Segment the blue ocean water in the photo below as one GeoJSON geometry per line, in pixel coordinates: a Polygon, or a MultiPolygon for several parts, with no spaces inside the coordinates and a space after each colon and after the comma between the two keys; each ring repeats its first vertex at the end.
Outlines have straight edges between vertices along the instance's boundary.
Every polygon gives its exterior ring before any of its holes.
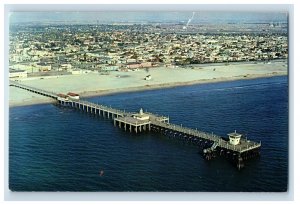
{"type": "Polygon", "coordinates": [[[262,142],[261,157],[246,162],[245,168],[239,171],[227,161],[221,157],[207,162],[200,154],[197,147],[183,142],[170,139],[160,134],[148,132],[137,134],[126,132],[113,125],[112,121],[70,109],[60,107],[50,104],[27,106],[10,108],[9,115],[9,188],[14,191],[245,191],[249,192],[258,191],[278,192],[287,190],[288,172],[288,81],[287,76],[216,83],[139,92],[117,94],[99,97],[88,98],[87,100],[111,106],[129,111],[138,111],[141,107],[145,110],[169,116],[171,122],[213,133],[223,136],[234,130],[247,134],[248,139],[262,142]],[[99,174],[102,169],[103,175],[99,174]]]}

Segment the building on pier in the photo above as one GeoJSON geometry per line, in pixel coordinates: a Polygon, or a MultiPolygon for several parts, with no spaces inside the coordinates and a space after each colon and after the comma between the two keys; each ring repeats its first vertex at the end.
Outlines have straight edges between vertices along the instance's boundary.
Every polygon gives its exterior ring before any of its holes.
{"type": "Polygon", "coordinates": [[[149,115],[144,113],[142,108],[141,108],[138,114],[133,114],[133,118],[140,120],[149,120],[150,118],[150,116],[149,115]]]}
{"type": "Polygon", "coordinates": [[[78,94],[70,92],[66,94],[59,93],[61,94],[57,94],[57,98],[58,102],[63,102],[63,103],[71,101],[78,101],[80,99],[78,94]]]}
{"type": "Polygon", "coordinates": [[[57,94],[57,100],[60,101],[64,101],[62,102],[69,101],[69,96],[64,94],[59,93],[61,94],[57,94]]]}
{"type": "Polygon", "coordinates": [[[229,139],[229,143],[232,145],[236,145],[240,144],[240,141],[242,134],[240,134],[235,131],[236,132],[230,133],[228,135],[229,139]]]}
{"type": "Polygon", "coordinates": [[[147,112],[143,112],[143,111],[142,107],[138,113],[134,113],[123,116],[121,116],[114,118],[114,123],[115,127],[118,124],[120,128],[124,128],[125,131],[128,130],[131,132],[133,129],[136,133],[139,132],[145,131],[147,130],[151,131],[151,126],[153,126],[153,122],[169,123],[169,117],[162,116],[147,112]]]}
{"type": "Polygon", "coordinates": [[[73,93],[74,92],[70,92],[66,94],[68,95],[68,97],[73,100],[79,100],[80,98],[79,94],[73,93]]]}

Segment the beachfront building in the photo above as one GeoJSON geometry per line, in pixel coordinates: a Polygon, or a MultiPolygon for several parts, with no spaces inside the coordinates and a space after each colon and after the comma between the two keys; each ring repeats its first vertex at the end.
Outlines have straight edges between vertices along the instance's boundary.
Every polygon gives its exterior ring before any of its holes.
{"type": "Polygon", "coordinates": [[[40,72],[46,72],[51,71],[52,68],[51,65],[46,65],[42,64],[38,65],[38,64],[34,66],[39,69],[40,72]]]}
{"type": "Polygon", "coordinates": [[[84,70],[78,69],[72,69],[71,73],[74,75],[77,75],[85,73],[82,71],[84,70]]]}
{"type": "Polygon", "coordinates": [[[115,71],[119,70],[119,66],[113,66],[107,65],[109,66],[105,66],[101,67],[101,71],[115,71]]]}
{"type": "Polygon", "coordinates": [[[27,78],[27,74],[28,74],[26,70],[16,70],[10,69],[9,74],[9,78],[27,78]]]}

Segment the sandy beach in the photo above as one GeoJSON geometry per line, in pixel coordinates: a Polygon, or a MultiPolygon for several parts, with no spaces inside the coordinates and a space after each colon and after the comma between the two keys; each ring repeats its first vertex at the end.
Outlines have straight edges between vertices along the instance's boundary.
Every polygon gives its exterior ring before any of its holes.
{"type": "MultiPolygon", "coordinates": [[[[288,71],[287,61],[273,61],[269,63],[257,62],[259,63],[239,63],[227,65],[222,64],[199,65],[193,66],[193,69],[189,68],[188,69],[179,67],[175,68],[170,68],[162,67],[152,68],[147,71],[142,69],[138,71],[124,72],[117,71],[108,73],[110,75],[101,75],[98,73],[91,73],[76,75],[41,77],[17,79],[23,84],[58,93],[74,92],[79,94],[83,97],[105,95],[114,93],[134,91],[155,89],[204,83],[208,83],[224,81],[230,81],[234,80],[287,75],[288,71]],[[143,79],[150,74],[152,78],[148,80],[143,79]]],[[[54,102],[50,99],[15,87],[9,87],[9,106],[18,106],[54,102]]]]}

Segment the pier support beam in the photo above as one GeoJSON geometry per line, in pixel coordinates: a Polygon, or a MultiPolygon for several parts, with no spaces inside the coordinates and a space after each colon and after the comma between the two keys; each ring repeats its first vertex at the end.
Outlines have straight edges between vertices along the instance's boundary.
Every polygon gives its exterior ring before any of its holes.
{"type": "Polygon", "coordinates": [[[241,158],[241,154],[238,154],[237,159],[237,167],[239,170],[244,167],[244,162],[242,156],[241,158]]]}

